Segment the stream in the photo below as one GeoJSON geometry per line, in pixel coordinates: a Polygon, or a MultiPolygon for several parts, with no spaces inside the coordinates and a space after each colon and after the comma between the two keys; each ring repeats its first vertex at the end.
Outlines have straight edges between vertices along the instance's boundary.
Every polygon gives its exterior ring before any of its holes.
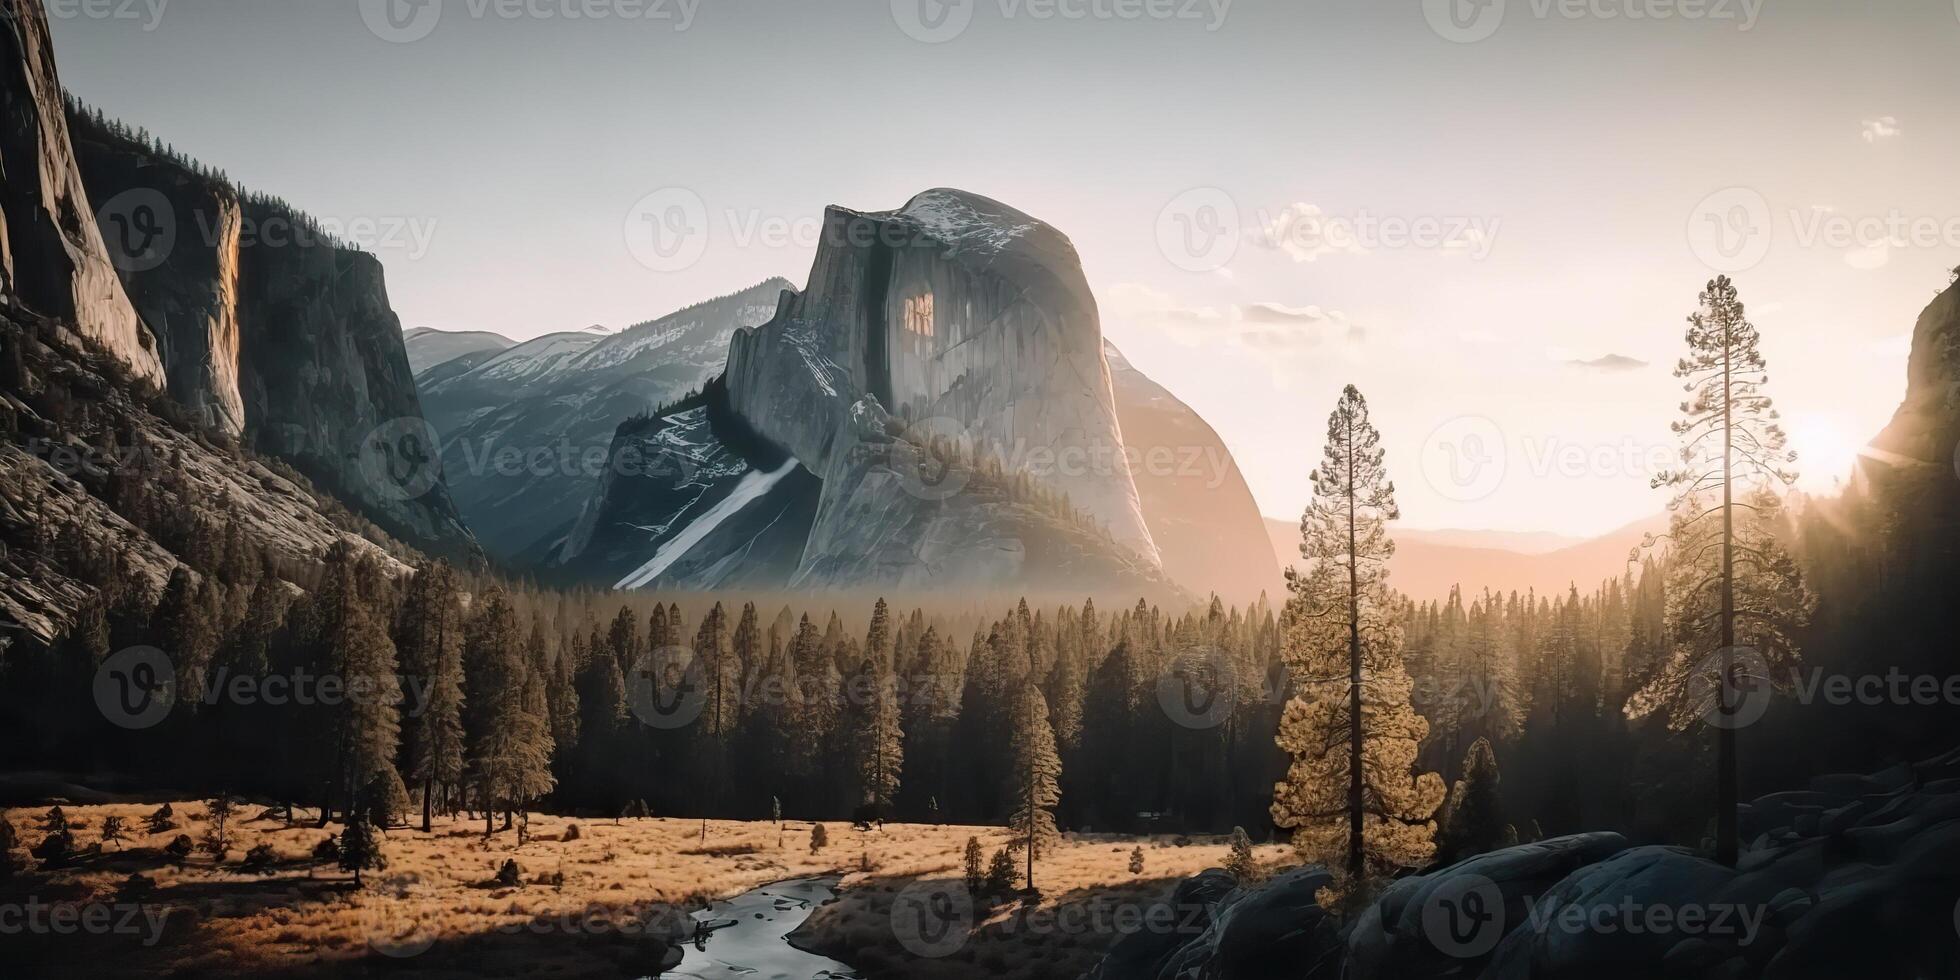
{"type": "Polygon", "coordinates": [[[692,919],[713,929],[700,940],[683,943],[684,960],[661,977],[712,980],[854,980],[860,975],[848,965],[792,947],[785,938],[806,920],[818,905],[832,897],[834,880],[819,878],[788,881],[765,885],[692,915],[692,919]]]}

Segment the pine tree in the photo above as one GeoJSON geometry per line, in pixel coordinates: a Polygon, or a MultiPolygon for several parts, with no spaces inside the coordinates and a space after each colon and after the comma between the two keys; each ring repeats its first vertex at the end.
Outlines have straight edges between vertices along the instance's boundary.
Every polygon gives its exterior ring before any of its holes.
{"type": "Polygon", "coordinates": [[[1132,875],[1139,876],[1146,872],[1145,855],[1140,845],[1133,849],[1129,863],[1129,870],[1132,875]]]}
{"type": "Polygon", "coordinates": [[[13,853],[19,846],[18,832],[10,820],[5,816],[4,812],[0,812],[0,883],[8,880],[23,869],[23,863],[13,853]]]}
{"type": "Polygon", "coordinates": [[[1034,681],[1025,681],[1014,710],[1011,749],[1012,764],[1010,782],[1006,789],[1013,806],[1009,821],[1014,847],[1026,849],[1028,887],[1034,888],[1034,861],[1041,852],[1060,842],[1053,811],[1060,802],[1061,763],[1056,750],[1054,734],[1049,723],[1047,705],[1034,681]]]}
{"type": "Polygon", "coordinates": [[[485,812],[485,836],[493,832],[492,813],[501,807],[508,814],[551,790],[555,782],[549,767],[552,745],[546,719],[526,705],[532,674],[521,650],[515,615],[503,591],[493,587],[481,598],[482,608],[472,631],[469,662],[479,665],[479,673],[469,679],[472,713],[477,721],[471,734],[468,768],[485,812]]]}
{"type": "Polygon", "coordinates": [[[1420,865],[1434,852],[1432,817],[1446,795],[1441,778],[1432,772],[1414,776],[1416,757],[1429,726],[1411,707],[1411,682],[1400,663],[1400,632],[1386,578],[1386,561],[1395,552],[1384,525],[1398,516],[1392,484],[1387,481],[1379,440],[1359,391],[1349,385],[1329,420],[1323,460],[1313,475],[1314,498],[1301,520],[1302,556],[1309,561],[1305,572],[1288,569],[1289,598],[1282,653],[1299,694],[1285,706],[1276,742],[1294,758],[1284,781],[1277,786],[1272,811],[1275,824],[1294,829],[1294,846],[1308,860],[1343,858],[1347,881],[1358,888],[1370,873],[1420,865]]]}
{"type": "Polygon", "coordinates": [[[350,818],[338,841],[337,857],[339,869],[353,873],[356,889],[363,886],[363,872],[369,870],[385,870],[387,862],[378,833],[364,814],[356,814],[350,818]]]}
{"type": "Polygon", "coordinates": [[[874,809],[881,820],[890,814],[900,787],[904,756],[896,675],[875,655],[867,655],[853,683],[853,751],[861,802],[874,809]]]}
{"type": "Polygon", "coordinates": [[[423,566],[412,579],[399,619],[396,633],[404,675],[421,685],[427,702],[418,705],[407,731],[408,772],[421,789],[424,832],[430,832],[437,795],[462,783],[464,761],[463,616],[452,569],[444,563],[423,566]]]}
{"type": "Polygon", "coordinates": [[[1230,837],[1227,857],[1223,867],[1225,871],[1233,876],[1242,886],[1253,881],[1256,867],[1251,841],[1244,828],[1235,826],[1230,837]]]}
{"type": "Polygon", "coordinates": [[[114,815],[109,815],[105,819],[101,833],[101,839],[104,844],[115,843],[119,850],[126,833],[125,824],[122,817],[114,815]]]}
{"type": "Polygon", "coordinates": [[[1795,636],[1807,625],[1815,602],[1797,566],[1778,541],[1782,502],[1776,490],[1794,483],[1796,453],[1789,451],[1771,399],[1766,395],[1767,369],[1757,329],[1750,323],[1733,283],[1725,275],[1709,282],[1685,334],[1689,351],[1674,370],[1689,395],[1671,428],[1682,443],[1680,468],[1656,476],[1654,487],[1672,487],[1667,622],[1673,651],[1628,703],[1627,714],[1636,719],[1664,710],[1675,731],[1704,720],[1717,730],[1717,860],[1734,867],[1738,854],[1737,720],[1739,687],[1787,689],[1801,658],[1795,636]],[[1739,644],[1755,654],[1739,655],[1739,644]]]}
{"type": "Polygon", "coordinates": [[[985,884],[984,856],[982,847],[977,837],[970,836],[965,846],[963,857],[963,870],[964,880],[969,894],[978,895],[985,884]]]}
{"type": "Polygon", "coordinates": [[[1444,861],[1454,861],[1497,849],[1504,839],[1505,827],[1499,793],[1500,776],[1494,750],[1488,738],[1479,738],[1470,746],[1462,765],[1462,778],[1452,787],[1448,820],[1440,838],[1439,844],[1444,861]]]}
{"type": "Polygon", "coordinates": [[[197,576],[188,566],[179,564],[171,573],[152,619],[151,634],[171,659],[175,674],[178,700],[195,712],[201,703],[207,674],[216,651],[217,624],[212,621],[209,608],[200,600],[197,576]]]}
{"type": "Polygon", "coordinates": [[[329,641],[340,653],[341,675],[349,695],[332,707],[333,733],[340,761],[343,787],[356,808],[371,808],[383,805],[401,779],[394,767],[399,746],[401,694],[394,643],[363,602],[329,637],[329,641]]]}

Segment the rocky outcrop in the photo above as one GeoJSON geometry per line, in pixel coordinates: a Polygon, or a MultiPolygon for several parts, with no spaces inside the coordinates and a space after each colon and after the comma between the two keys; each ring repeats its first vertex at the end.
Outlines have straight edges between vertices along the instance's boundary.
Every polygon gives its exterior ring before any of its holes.
{"type": "Polygon", "coordinates": [[[205,426],[235,437],[243,433],[246,424],[238,377],[240,344],[237,311],[242,210],[234,190],[113,132],[100,117],[77,113],[70,118],[77,158],[87,187],[95,197],[133,202],[130,208],[107,208],[100,217],[104,235],[120,234],[116,222],[132,220],[138,208],[169,222],[170,246],[146,256],[127,254],[121,264],[125,288],[140,315],[158,341],[170,396],[194,412],[205,426]]]}
{"type": "Polygon", "coordinates": [[[843,520],[871,509],[891,513],[913,506],[896,498],[881,503],[843,494],[900,493],[898,480],[859,470],[864,458],[854,450],[892,414],[929,438],[945,438],[1032,476],[1107,528],[1114,540],[1155,566],[1158,560],[1124,453],[1096,307],[1072,244],[1057,229],[999,203],[952,189],[923,192],[896,212],[862,213],[834,206],[826,211],[819,248],[805,291],[787,294],[769,324],[735,335],[726,377],[734,411],[825,481],[827,488],[805,563],[860,568],[876,577],[907,576],[903,555],[871,552],[889,541],[843,520]]]}
{"type": "MultiPolygon", "coordinates": [[[[808,285],[801,293],[784,288],[767,323],[733,332],[725,371],[701,398],[621,429],[601,483],[552,561],[562,570],[619,573],[621,586],[705,587],[731,554],[757,546],[751,526],[808,512],[784,505],[785,487],[810,486],[817,496],[794,566],[777,586],[802,589],[1122,591],[1129,594],[1184,596],[1162,571],[1124,452],[1097,314],[1072,247],[1057,230],[998,203],[958,191],[935,189],[893,212],[863,213],[831,207],[808,285]],[[682,464],[623,476],[631,457],[665,451],[682,464]],[[648,512],[642,500],[672,501],[648,512]]],[[[781,522],[771,525],[770,553],[787,555],[781,522]]]]}
{"type": "Polygon", "coordinates": [[[1111,344],[1104,342],[1121,432],[1144,516],[1168,576],[1198,594],[1217,593],[1231,603],[1247,604],[1263,593],[1283,586],[1283,579],[1268,538],[1264,520],[1231,452],[1208,423],[1185,403],[1137,369],[1111,344]]]}
{"type": "MultiPolygon", "coordinates": [[[[245,437],[258,451],[279,456],[394,535],[418,547],[453,559],[474,560],[479,550],[449,496],[434,445],[426,445],[419,398],[402,343],[400,322],[388,301],[382,268],[375,256],[303,234],[268,236],[241,249],[239,267],[239,384],[246,420],[245,437]],[[391,485],[362,461],[374,459],[377,437],[392,443],[380,449],[411,454],[403,463],[413,469],[434,468],[424,478],[391,485]],[[393,446],[392,429],[400,429],[414,445],[393,446]]],[[[246,202],[245,219],[257,227],[300,227],[303,220],[270,203],[246,202]]]]}
{"type": "Polygon", "coordinates": [[[1512,847],[1394,882],[1329,944],[1326,913],[1299,901],[1303,881],[1290,877],[1219,899],[1213,927],[1197,940],[1173,943],[1125,939],[1095,977],[1197,977],[1209,980],[1254,980],[1275,976],[1265,958],[1236,959],[1229,926],[1232,908],[1262,909],[1260,931],[1303,951],[1286,977],[1353,980],[1591,980],[1666,977],[1693,980],[1825,980],[1849,976],[1906,979],[1953,975],[1960,962],[1955,916],[1960,904],[1960,749],[1927,761],[1870,775],[1835,775],[1815,778],[1805,790],[1761,798],[1743,808],[1743,827],[1754,838],[1733,870],[1680,848],[1630,845],[1616,834],[1585,834],[1512,847]]]}
{"type": "Polygon", "coordinates": [[[0,0],[0,292],[42,315],[66,323],[125,363],[133,376],[162,386],[164,375],[155,342],[129,301],[98,229],[71,146],[62,88],[57,75],[44,8],[40,0],[0,0]]]}
{"type": "MultiPolygon", "coordinates": [[[[417,373],[423,408],[442,436],[444,475],[465,520],[489,552],[510,561],[563,539],[568,525],[597,487],[620,424],[698,391],[726,365],[729,340],[738,328],[767,321],[786,282],[773,279],[745,290],[699,304],[610,335],[581,332],[556,333],[492,352],[481,349],[417,373]]],[[[460,346],[461,336],[412,338],[411,348],[442,342],[448,350],[460,346]]]]}

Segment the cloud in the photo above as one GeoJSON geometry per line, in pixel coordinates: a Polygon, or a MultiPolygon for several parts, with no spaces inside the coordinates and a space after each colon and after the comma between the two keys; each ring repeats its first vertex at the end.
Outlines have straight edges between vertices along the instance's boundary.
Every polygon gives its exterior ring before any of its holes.
{"type": "Polygon", "coordinates": [[[1304,202],[1294,202],[1272,215],[1262,226],[1248,229],[1246,235],[1254,244],[1284,252],[1296,262],[1311,263],[1325,254],[1365,254],[1367,250],[1360,244],[1347,223],[1327,216],[1319,206],[1304,202]]]}
{"type": "Polygon", "coordinates": [[[1902,135],[1902,128],[1897,118],[1889,115],[1862,121],[1862,139],[1869,144],[1874,144],[1882,140],[1902,135]]]}
{"type": "Polygon", "coordinates": [[[1359,343],[1366,339],[1366,331],[1341,312],[1311,305],[1300,307],[1268,302],[1223,308],[1193,307],[1180,304],[1170,295],[1140,284],[1117,284],[1104,294],[1108,315],[1156,325],[1181,343],[1192,345],[1228,342],[1261,352],[1283,354],[1311,350],[1333,341],[1359,343]]]}
{"type": "Polygon", "coordinates": [[[1649,366],[1650,362],[1629,356],[1615,353],[1609,353],[1600,357],[1592,359],[1574,359],[1566,361],[1567,365],[1584,369],[1605,372],[1623,372],[1637,370],[1649,366]]]}

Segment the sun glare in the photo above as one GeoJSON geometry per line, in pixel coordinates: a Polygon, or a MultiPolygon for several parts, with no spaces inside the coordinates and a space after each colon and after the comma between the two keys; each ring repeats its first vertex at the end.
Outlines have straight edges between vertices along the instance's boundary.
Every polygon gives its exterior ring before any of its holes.
{"type": "Polygon", "coordinates": [[[1863,441],[1852,434],[1852,427],[1840,416],[1824,413],[1805,413],[1785,420],[1790,447],[1799,454],[1797,464],[1800,474],[1799,487],[1810,492],[1830,491],[1848,479],[1863,441]]]}

